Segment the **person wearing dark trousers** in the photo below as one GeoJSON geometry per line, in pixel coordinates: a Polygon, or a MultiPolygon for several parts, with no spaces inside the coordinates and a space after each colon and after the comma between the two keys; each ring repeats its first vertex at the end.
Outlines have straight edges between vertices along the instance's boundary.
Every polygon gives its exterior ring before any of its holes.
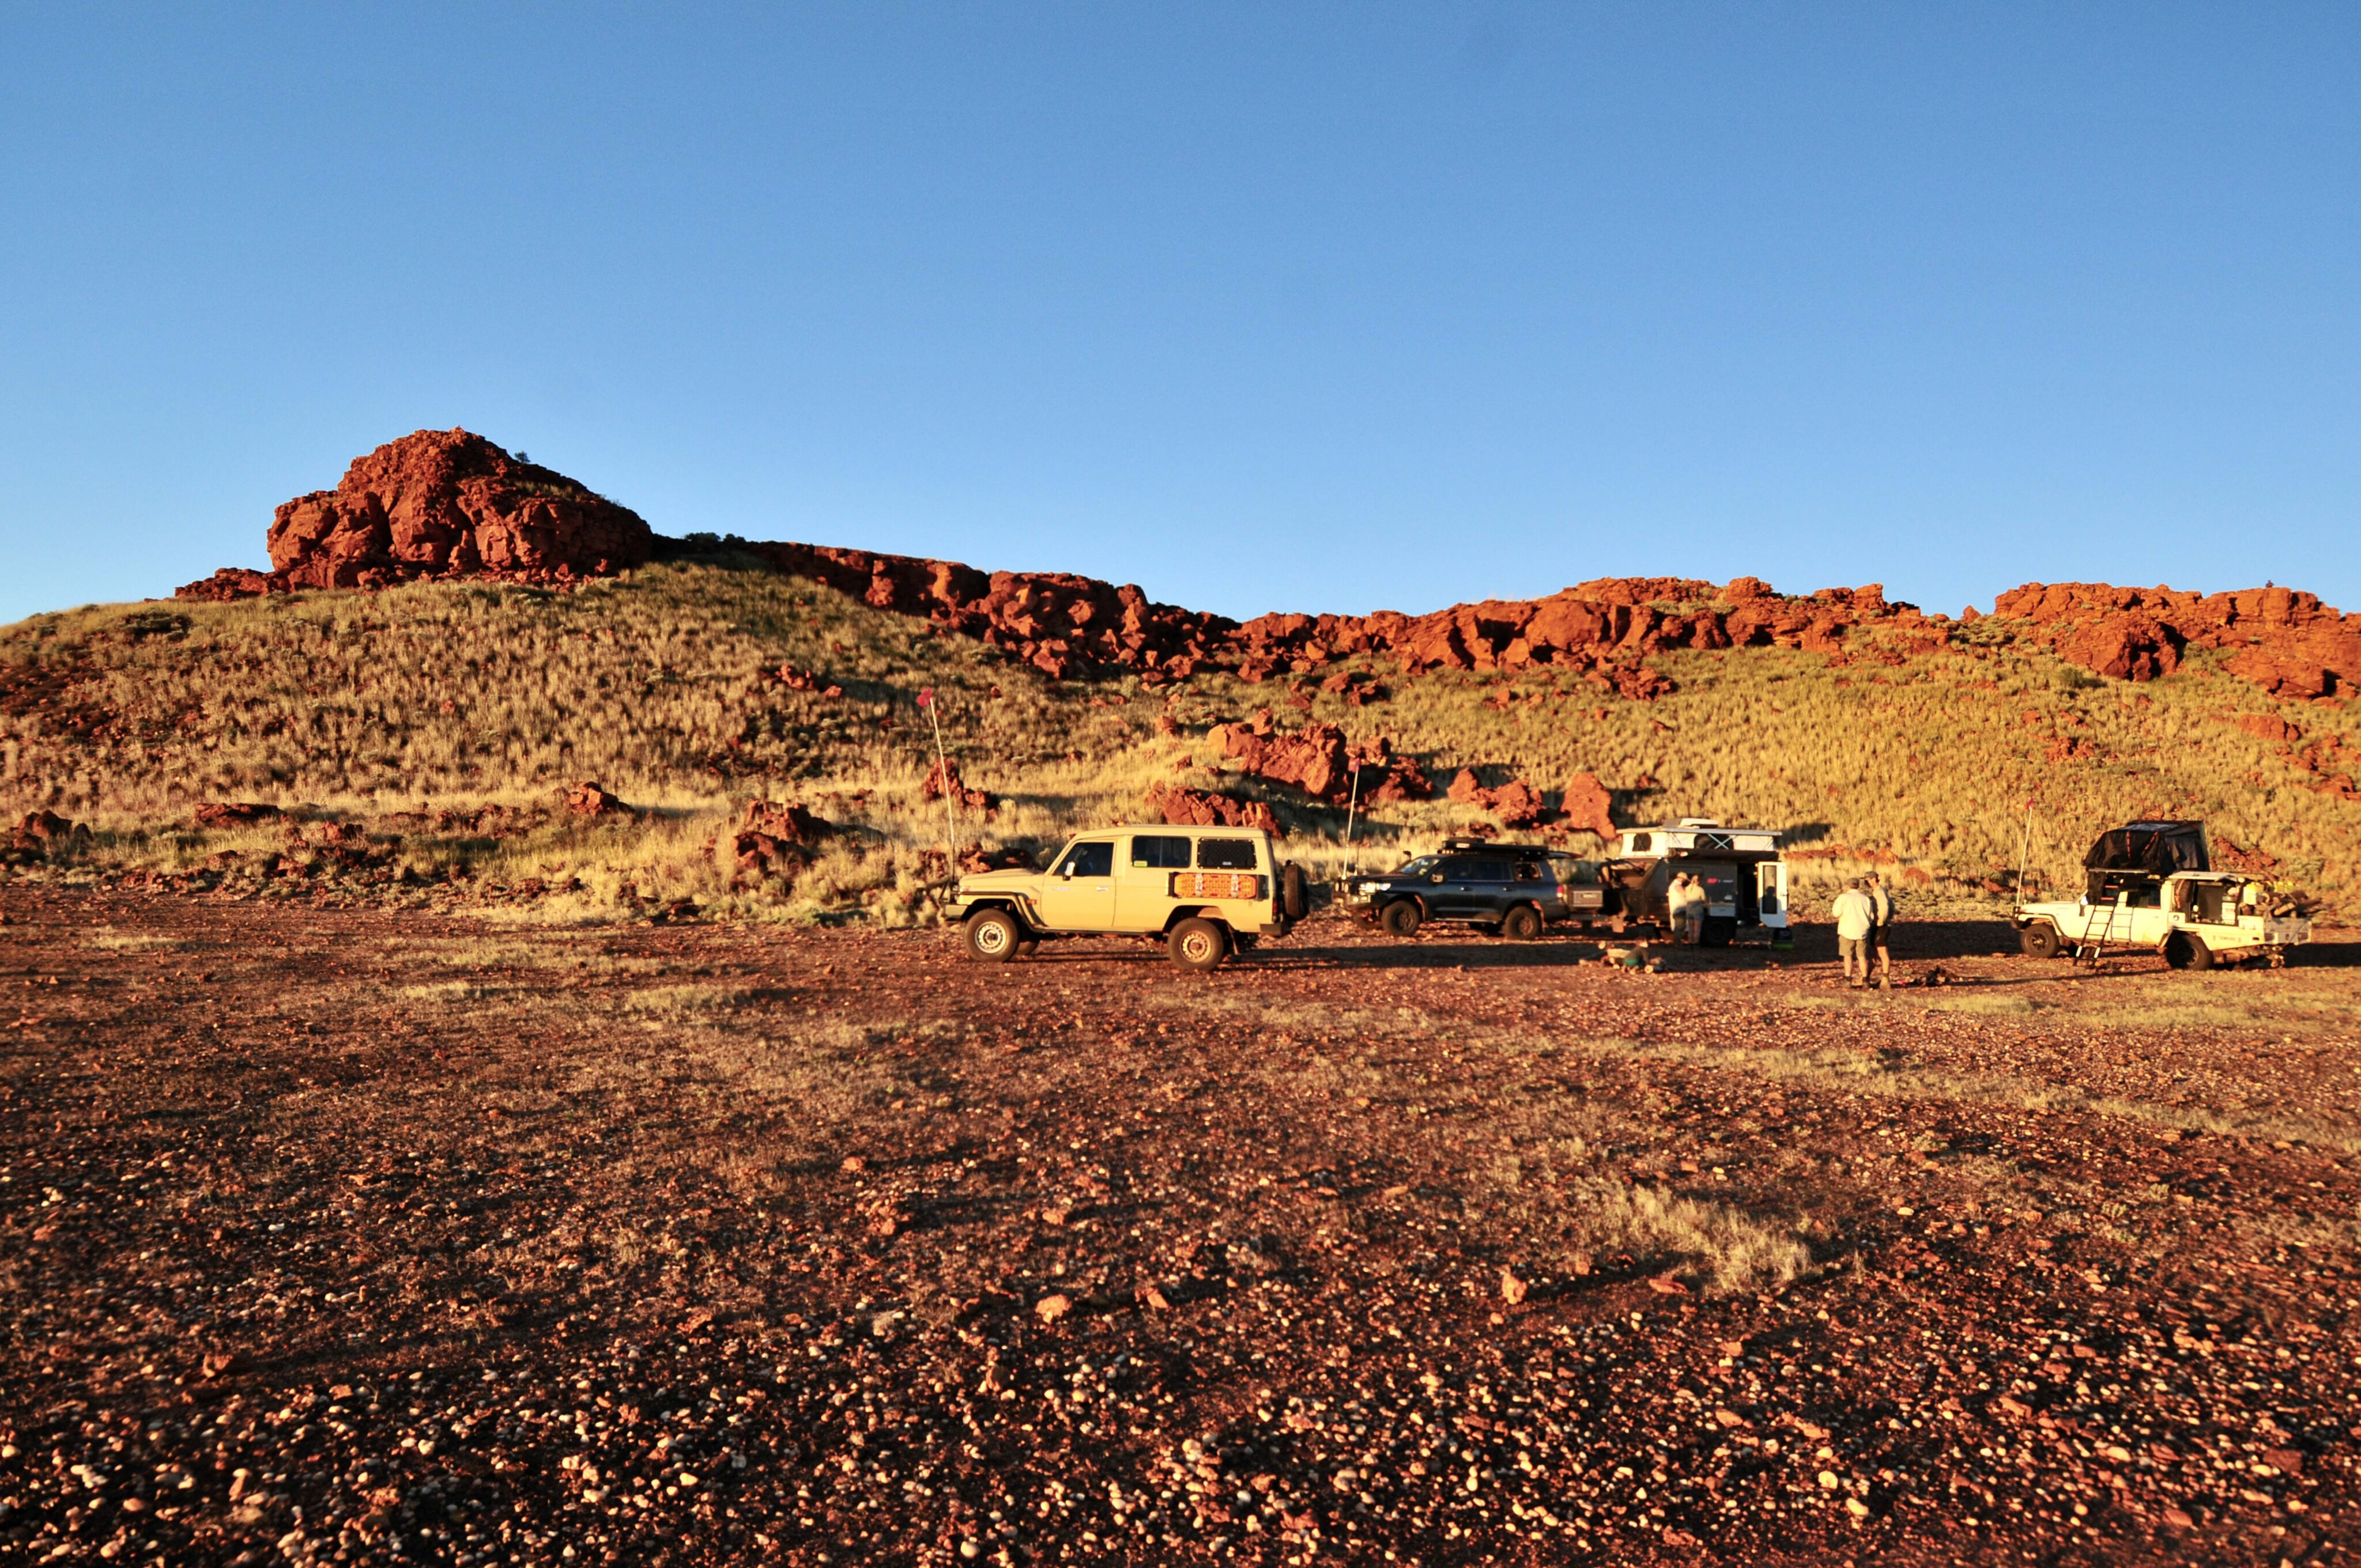
{"type": "Polygon", "coordinates": [[[1866,891],[1871,904],[1873,922],[1869,937],[1869,957],[1874,960],[1878,985],[1882,989],[1891,989],[1891,966],[1890,938],[1895,919],[1895,902],[1877,873],[1872,873],[1866,880],[1866,891]]]}

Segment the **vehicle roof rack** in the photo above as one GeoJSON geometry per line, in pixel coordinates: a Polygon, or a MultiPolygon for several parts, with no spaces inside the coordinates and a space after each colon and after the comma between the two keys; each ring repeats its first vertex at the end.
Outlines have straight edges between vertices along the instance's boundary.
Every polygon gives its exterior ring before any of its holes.
{"type": "Polygon", "coordinates": [[[1551,852],[1549,846],[1538,844],[1504,842],[1472,837],[1446,838],[1442,846],[1444,852],[1477,852],[1489,851],[1511,856],[1525,855],[1545,855],[1551,852]]]}

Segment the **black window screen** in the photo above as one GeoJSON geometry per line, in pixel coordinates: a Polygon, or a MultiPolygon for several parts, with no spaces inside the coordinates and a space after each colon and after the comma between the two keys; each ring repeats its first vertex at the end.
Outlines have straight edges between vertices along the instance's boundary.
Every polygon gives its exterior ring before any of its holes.
{"type": "Polygon", "coordinates": [[[1470,863],[1466,880],[1482,883],[1506,883],[1513,879],[1513,868],[1510,862],[1500,861],[1477,861],[1470,863]]]}
{"type": "Polygon", "coordinates": [[[1183,836],[1142,836],[1132,838],[1130,861],[1133,867],[1159,869],[1187,869],[1191,862],[1191,841],[1183,836]]]}
{"type": "Polygon", "coordinates": [[[1075,844],[1069,851],[1060,865],[1060,873],[1082,877],[1104,877],[1112,874],[1114,862],[1114,845],[1112,841],[1092,841],[1075,844]]]}
{"type": "Polygon", "coordinates": [[[1198,839],[1197,864],[1201,870],[1253,871],[1257,866],[1256,845],[1252,839],[1198,839]]]}

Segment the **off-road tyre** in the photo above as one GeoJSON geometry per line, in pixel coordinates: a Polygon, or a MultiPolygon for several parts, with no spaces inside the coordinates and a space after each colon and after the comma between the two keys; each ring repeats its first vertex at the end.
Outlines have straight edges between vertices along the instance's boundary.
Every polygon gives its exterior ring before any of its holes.
{"type": "Polygon", "coordinates": [[[1023,940],[1017,945],[1018,956],[1030,959],[1038,954],[1040,944],[1038,939],[1029,938],[1023,940]]]}
{"type": "Polygon", "coordinates": [[[962,926],[965,943],[970,956],[987,962],[1006,962],[1016,956],[1025,939],[1021,928],[1014,916],[1003,909],[988,908],[971,915],[962,926]]]}
{"type": "Polygon", "coordinates": [[[1499,935],[1504,938],[1520,942],[1535,940],[1542,936],[1544,927],[1543,919],[1539,910],[1531,905],[1521,905],[1508,910],[1499,927],[1499,935]]]}
{"type": "Polygon", "coordinates": [[[2168,938],[2164,948],[2164,956],[2170,968],[2201,970],[2209,970],[2216,966],[2217,958],[2201,937],[2186,932],[2175,932],[2168,938]]]}
{"type": "Polygon", "coordinates": [[[2063,949],[2063,941],[2055,926],[2046,921],[2034,921],[2020,930],[2020,948],[2026,956],[2041,959],[2055,959],[2063,949]]]}
{"type": "Polygon", "coordinates": [[[1168,952],[1172,960],[1180,966],[1202,972],[1210,971],[1219,967],[1229,955],[1229,945],[1222,927],[1215,922],[1200,917],[1191,917],[1176,924],[1168,937],[1168,952]]]}
{"type": "Polygon", "coordinates": [[[1422,910],[1414,900],[1401,899],[1386,905],[1379,915],[1379,924],[1388,933],[1398,938],[1408,938],[1415,936],[1422,921],[1422,910]]]}
{"type": "Polygon", "coordinates": [[[1285,918],[1291,922],[1302,919],[1309,907],[1309,891],[1304,874],[1300,865],[1290,863],[1281,868],[1279,879],[1280,906],[1285,918]]]}

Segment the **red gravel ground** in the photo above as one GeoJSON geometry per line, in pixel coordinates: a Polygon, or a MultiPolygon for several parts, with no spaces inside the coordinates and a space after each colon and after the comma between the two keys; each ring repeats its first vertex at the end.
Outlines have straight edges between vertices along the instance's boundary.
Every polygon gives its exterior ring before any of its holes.
{"type": "Polygon", "coordinates": [[[1326,920],[1205,978],[1129,944],[1071,947],[1000,969],[965,962],[950,936],[715,927],[501,929],[451,917],[0,888],[0,1558],[142,1563],[1897,1563],[2331,1562],[2355,1536],[2356,1209],[2356,948],[2326,944],[2285,972],[2180,976],[2140,959],[2091,972],[1994,953],[2004,927],[1925,929],[1905,979],[1939,966],[1962,984],[1857,994],[1817,955],[1675,954],[1662,975],[1610,973],[1584,942],[1387,941],[1326,920]]]}

